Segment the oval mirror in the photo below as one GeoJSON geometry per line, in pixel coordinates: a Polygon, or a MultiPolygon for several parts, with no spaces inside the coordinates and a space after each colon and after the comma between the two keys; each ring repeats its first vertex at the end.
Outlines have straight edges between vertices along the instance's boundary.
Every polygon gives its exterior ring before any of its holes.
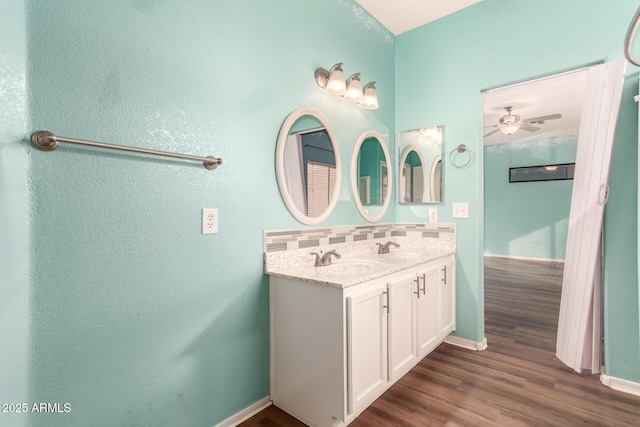
{"type": "Polygon", "coordinates": [[[423,203],[427,201],[428,197],[427,193],[428,189],[426,178],[424,171],[425,166],[423,157],[419,149],[416,146],[412,145],[405,149],[400,162],[399,181],[398,185],[399,191],[400,203],[423,203]]]}
{"type": "Polygon", "coordinates": [[[301,107],[290,114],[285,120],[280,130],[276,148],[276,176],[280,192],[285,204],[293,216],[302,223],[312,225],[319,224],[329,216],[337,203],[341,180],[341,165],[338,144],[333,130],[325,116],[317,110],[307,107],[301,107]]]}
{"type": "Polygon", "coordinates": [[[401,155],[401,161],[399,167],[399,204],[441,203],[443,199],[442,164],[443,144],[443,126],[433,126],[400,132],[398,136],[398,145],[401,155]]]}
{"type": "Polygon", "coordinates": [[[389,205],[392,186],[392,177],[390,159],[388,149],[381,135],[373,130],[369,130],[360,135],[354,148],[351,167],[352,175],[352,188],[357,207],[361,214],[367,221],[376,222],[384,215],[389,205]]]}

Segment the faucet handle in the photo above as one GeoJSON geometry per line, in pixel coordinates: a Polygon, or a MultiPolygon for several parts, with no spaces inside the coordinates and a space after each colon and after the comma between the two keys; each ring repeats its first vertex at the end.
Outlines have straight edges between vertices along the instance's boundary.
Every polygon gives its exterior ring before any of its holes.
{"type": "Polygon", "coordinates": [[[384,249],[384,245],[380,243],[376,243],[377,246],[378,244],[378,254],[382,254],[384,249]]]}
{"type": "Polygon", "coordinates": [[[318,266],[321,265],[321,255],[315,252],[310,252],[311,255],[315,255],[314,266],[318,266]]]}

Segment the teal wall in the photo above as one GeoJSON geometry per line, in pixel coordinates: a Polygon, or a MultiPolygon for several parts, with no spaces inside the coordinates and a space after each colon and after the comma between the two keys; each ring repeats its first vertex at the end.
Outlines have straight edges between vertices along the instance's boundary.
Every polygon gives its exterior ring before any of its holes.
{"type": "MultiPolygon", "coordinates": [[[[29,334],[31,306],[30,301],[30,268],[31,248],[29,224],[30,211],[29,200],[29,150],[25,140],[27,132],[27,94],[25,86],[26,54],[25,8],[22,2],[3,1],[0,16],[0,302],[0,403],[29,402],[29,334]]],[[[25,415],[0,413],[0,425],[21,425],[25,419],[25,415]]]]}
{"type": "MultiPolygon", "coordinates": [[[[274,174],[276,140],[282,122],[291,111],[304,105],[318,109],[333,123],[343,161],[343,177],[349,177],[350,159],[357,137],[368,128],[388,138],[394,128],[394,38],[351,0],[286,0],[239,2],[133,0],[114,2],[0,0],[3,12],[0,18],[0,76],[2,80],[0,212],[2,287],[0,373],[2,402],[70,402],[70,414],[0,415],[0,425],[69,426],[153,425],[212,426],[269,395],[268,279],[263,275],[262,242],[264,229],[304,227],[289,214],[281,199],[274,174]],[[213,172],[200,164],[68,145],[46,154],[33,148],[27,138],[36,129],[49,129],[58,135],[222,158],[225,163],[213,172]],[[313,80],[316,67],[328,67],[343,61],[345,73],[361,72],[363,80],[376,80],[381,109],[369,112],[322,91],[313,80]],[[219,208],[219,235],[203,236],[200,231],[202,207],[219,208]]],[[[364,224],[345,179],[338,204],[326,224],[364,224]]],[[[382,220],[393,220],[392,209],[382,220]]]]}
{"type": "MultiPolygon", "coordinates": [[[[71,403],[69,414],[0,415],[0,424],[44,426],[159,425],[211,426],[269,395],[268,283],[262,272],[262,231],[269,229],[304,227],[289,214],[281,200],[274,174],[275,143],[281,123],[290,112],[303,104],[320,110],[336,128],[344,178],[336,210],[323,225],[365,224],[357,210],[348,180],[352,153],[357,137],[373,128],[390,144],[391,165],[397,165],[396,131],[436,124],[446,125],[444,156],[460,143],[468,144],[475,161],[465,170],[444,165],[445,192],[439,221],[458,223],[458,336],[479,341],[483,336],[482,254],[484,247],[481,90],[597,62],[622,58],[623,35],[637,5],[631,1],[538,0],[534,9],[524,0],[489,0],[395,38],[351,0],[236,2],[133,0],[127,2],[0,0],[0,73],[3,107],[0,112],[0,286],[2,294],[0,372],[2,401],[71,403]],[[30,132],[43,128],[65,136],[224,158],[224,164],[212,173],[199,164],[65,145],[50,154],[35,150],[27,140],[30,132]],[[320,90],[313,79],[314,69],[344,62],[345,73],[361,72],[363,81],[375,80],[381,107],[375,111],[362,110],[320,90]],[[211,237],[199,234],[202,207],[219,208],[220,233],[211,237]],[[451,202],[470,202],[470,220],[451,220],[451,202]]],[[[637,107],[630,98],[637,92],[637,69],[629,70],[613,158],[610,199],[605,215],[605,313],[607,373],[640,382],[636,238],[637,208],[637,107]]],[[[399,206],[394,198],[382,221],[426,221],[429,206],[399,206]]]]}
{"type": "Polygon", "coordinates": [[[529,139],[510,143],[484,145],[484,205],[485,223],[484,236],[485,254],[557,260],[564,260],[573,180],[509,183],[509,168],[516,167],[535,166],[564,163],[574,163],[576,158],[577,134],[554,137],[529,139]]]}
{"type": "MultiPolygon", "coordinates": [[[[443,124],[446,130],[444,141],[446,155],[460,143],[466,144],[475,158],[466,169],[455,169],[447,161],[444,165],[444,201],[439,210],[439,221],[454,221],[457,225],[458,248],[457,281],[458,336],[479,341],[483,336],[483,265],[484,235],[482,117],[482,91],[595,63],[623,59],[623,43],[626,30],[639,4],[631,0],[563,0],[539,0],[534,7],[526,0],[484,0],[478,4],[396,37],[396,129],[415,129],[425,122],[443,124]],[[451,219],[452,202],[469,202],[470,219],[451,219]]],[[[608,375],[640,382],[640,360],[638,324],[637,229],[637,106],[632,99],[638,88],[636,67],[629,66],[615,141],[610,178],[610,196],[605,215],[605,355],[608,375]]],[[[396,220],[401,221],[426,220],[429,207],[396,206],[396,220]]]]}

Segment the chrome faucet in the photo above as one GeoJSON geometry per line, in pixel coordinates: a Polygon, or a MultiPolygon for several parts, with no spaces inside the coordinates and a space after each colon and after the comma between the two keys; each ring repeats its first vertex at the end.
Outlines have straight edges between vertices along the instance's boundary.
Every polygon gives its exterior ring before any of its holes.
{"type": "Polygon", "coordinates": [[[331,250],[323,254],[321,250],[320,254],[313,252],[309,253],[312,255],[315,255],[315,259],[314,264],[315,267],[331,265],[332,261],[331,255],[341,259],[341,255],[335,250],[331,250]]]}
{"type": "Polygon", "coordinates": [[[394,242],[390,241],[384,244],[384,245],[380,243],[376,243],[378,246],[378,254],[386,254],[390,253],[390,245],[394,245],[395,247],[399,247],[400,245],[394,242]]]}

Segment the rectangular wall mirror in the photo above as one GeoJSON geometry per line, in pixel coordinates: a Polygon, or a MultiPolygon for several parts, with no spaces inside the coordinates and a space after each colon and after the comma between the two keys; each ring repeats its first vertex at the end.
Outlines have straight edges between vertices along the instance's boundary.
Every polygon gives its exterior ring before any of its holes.
{"type": "Polygon", "coordinates": [[[398,144],[400,163],[398,170],[399,204],[414,204],[441,203],[443,199],[442,166],[443,148],[443,126],[439,125],[400,132],[398,136],[398,144]]]}

